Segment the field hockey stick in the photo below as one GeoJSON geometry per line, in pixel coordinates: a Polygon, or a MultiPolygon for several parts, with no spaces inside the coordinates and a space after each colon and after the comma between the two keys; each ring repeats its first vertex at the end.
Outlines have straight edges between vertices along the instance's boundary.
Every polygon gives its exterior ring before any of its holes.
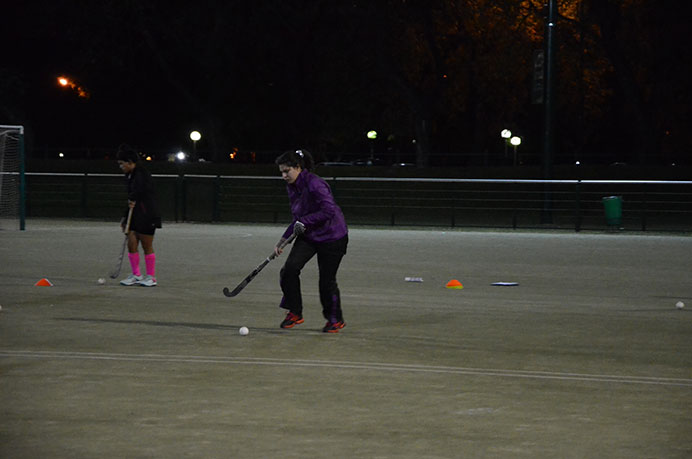
{"type": "MultiPolygon", "coordinates": [[[[224,295],[227,297],[233,297],[239,294],[257,275],[267,264],[277,256],[276,252],[274,251],[259,265],[237,286],[231,291],[226,286],[223,290],[224,295]]],[[[287,245],[291,243],[297,236],[298,232],[294,231],[292,235],[278,246],[281,250],[287,245]]]]}
{"type": "Polygon", "coordinates": [[[133,207],[130,207],[128,213],[126,224],[124,231],[124,235],[125,235],[122,247],[120,251],[119,257],[114,269],[110,274],[110,278],[114,279],[118,277],[121,270],[125,252],[127,247],[127,243],[129,238],[129,234],[131,219],[133,211],[133,207]]]}

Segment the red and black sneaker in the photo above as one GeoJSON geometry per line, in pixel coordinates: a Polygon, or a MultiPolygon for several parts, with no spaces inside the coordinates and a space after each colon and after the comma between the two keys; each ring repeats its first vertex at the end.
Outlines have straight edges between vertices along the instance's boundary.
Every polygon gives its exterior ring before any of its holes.
{"type": "Polygon", "coordinates": [[[281,324],[280,327],[285,329],[293,327],[298,324],[302,324],[304,321],[303,317],[295,314],[289,311],[284,319],[281,324]]]}
{"type": "Polygon", "coordinates": [[[322,331],[326,333],[338,333],[339,330],[345,327],[345,325],[346,325],[344,321],[340,321],[336,322],[327,322],[325,326],[323,327],[322,331]]]}

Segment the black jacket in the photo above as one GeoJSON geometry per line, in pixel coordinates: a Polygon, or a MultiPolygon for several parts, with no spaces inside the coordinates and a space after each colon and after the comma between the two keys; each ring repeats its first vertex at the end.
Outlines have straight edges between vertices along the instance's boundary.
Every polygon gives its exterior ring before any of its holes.
{"type": "MultiPolygon", "coordinates": [[[[131,228],[135,229],[153,225],[156,229],[161,227],[161,216],[157,202],[153,179],[149,171],[145,168],[138,164],[131,173],[126,174],[128,196],[128,200],[136,202],[132,217],[131,228]]],[[[125,209],[125,218],[129,209],[125,209]]]]}

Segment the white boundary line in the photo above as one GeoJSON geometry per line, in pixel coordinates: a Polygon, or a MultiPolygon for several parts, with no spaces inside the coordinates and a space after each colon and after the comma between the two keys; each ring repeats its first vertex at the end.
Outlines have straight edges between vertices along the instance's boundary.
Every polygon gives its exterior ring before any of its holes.
{"type": "Polygon", "coordinates": [[[493,376],[506,378],[545,379],[554,380],[617,383],[683,387],[692,387],[692,379],[648,377],[625,375],[605,375],[500,369],[493,369],[405,364],[396,364],[373,362],[359,362],[292,359],[288,360],[265,358],[200,356],[186,355],[136,354],[73,352],[13,350],[0,350],[0,357],[56,359],[73,359],[111,361],[137,361],[171,363],[191,363],[293,367],[307,367],[387,371],[393,371],[435,374],[449,374],[483,376],[493,376]]]}

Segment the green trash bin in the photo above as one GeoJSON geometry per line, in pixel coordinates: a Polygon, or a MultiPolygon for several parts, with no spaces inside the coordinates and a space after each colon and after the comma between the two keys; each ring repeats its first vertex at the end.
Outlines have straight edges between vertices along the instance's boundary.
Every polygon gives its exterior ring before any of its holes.
{"type": "Polygon", "coordinates": [[[618,196],[609,196],[607,197],[603,197],[602,201],[604,205],[606,220],[607,225],[612,226],[618,226],[622,224],[622,197],[618,196]]]}

